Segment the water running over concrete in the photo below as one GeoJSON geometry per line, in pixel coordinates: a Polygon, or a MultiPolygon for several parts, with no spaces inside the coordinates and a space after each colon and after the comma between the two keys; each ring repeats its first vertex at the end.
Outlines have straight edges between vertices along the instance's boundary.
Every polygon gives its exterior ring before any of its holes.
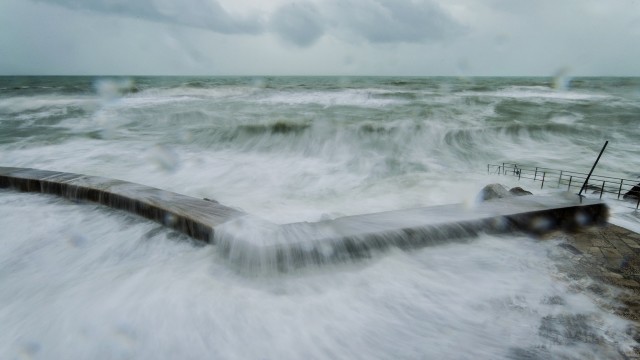
{"type": "Polygon", "coordinates": [[[138,184],[106,178],[22,168],[0,168],[0,187],[52,194],[76,200],[95,202],[136,214],[173,228],[199,240],[218,244],[220,252],[242,272],[256,273],[273,270],[284,271],[302,266],[339,262],[370,256],[374,252],[393,246],[401,248],[413,248],[470,238],[481,232],[496,234],[518,232],[540,235],[559,230],[572,231],[585,226],[605,224],[608,214],[607,206],[600,202],[584,199],[569,193],[557,197],[539,196],[516,197],[483,202],[471,207],[458,204],[393,211],[344,217],[312,223],[306,222],[278,225],[238,211],[211,200],[202,200],[138,184]]]}

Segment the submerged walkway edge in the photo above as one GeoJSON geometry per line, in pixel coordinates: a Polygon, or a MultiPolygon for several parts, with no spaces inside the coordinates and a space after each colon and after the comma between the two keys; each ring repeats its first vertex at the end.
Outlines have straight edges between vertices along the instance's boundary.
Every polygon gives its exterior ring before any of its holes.
{"type": "Polygon", "coordinates": [[[20,191],[45,193],[64,197],[72,200],[94,202],[125,211],[141,216],[177,230],[197,240],[203,241],[208,243],[212,241],[213,228],[244,213],[212,201],[202,200],[155,188],[125,181],[107,178],[70,173],[24,168],[0,167],[0,188],[12,188],[20,191]]]}
{"type": "Polygon", "coordinates": [[[177,230],[195,239],[209,243],[219,243],[222,254],[237,265],[257,268],[274,267],[280,270],[311,264],[329,263],[357,257],[367,257],[371,252],[394,246],[405,248],[419,247],[471,237],[483,232],[497,234],[517,232],[540,235],[556,231],[574,231],[584,227],[607,224],[608,207],[600,201],[582,198],[570,193],[560,193],[553,196],[522,196],[488,201],[472,206],[458,204],[418,208],[342,217],[318,222],[305,222],[280,225],[271,223],[212,201],[198,199],[159,189],[129,182],[101,177],[24,168],[0,167],[0,188],[11,188],[20,191],[52,194],[78,201],[90,201],[133,213],[177,230]]]}

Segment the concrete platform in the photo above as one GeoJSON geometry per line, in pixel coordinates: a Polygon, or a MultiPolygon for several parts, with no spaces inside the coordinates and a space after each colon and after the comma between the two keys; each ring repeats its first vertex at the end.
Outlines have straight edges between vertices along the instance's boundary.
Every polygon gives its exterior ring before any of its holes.
{"type": "Polygon", "coordinates": [[[466,241],[480,233],[500,234],[522,232],[536,236],[556,231],[573,231],[585,227],[605,224],[608,214],[606,205],[598,201],[582,199],[576,195],[566,193],[556,197],[530,196],[515,197],[484,202],[472,207],[459,204],[409,209],[345,217],[312,223],[305,222],[280,225],[272,224],[250,216],[239,217],[225,223],[217,228],[214,238],[224,256],[230,259],[233,264],[243,271],[265,272],[274,267],[281,271],[311,264],[321,264],[346,261],[356,258],[365,258],[391,246],[406,249],[457,241],[466,241]]]}
{"type": "Polygon", "coordinates": [[[607,224],[603,226],[583,229],[577,233],[560,235],[565,240],[560,246],[566,249],[565,255],[558,262],[559,268],[576,290],[590,295],[600,307],[606,310],[632,321],[636,325],[629,331],[639,343],[629,352],[624,354],[625,359],[640,359],[640,234],[612,224],[607,224]]]}
{"type": "Polygon", "coordinates": [[[139,215],[175,229],[204,242],[217,244],[222,255],[241,271],[262,272],[271,270],[284,271],[302,266],[337,262],[366,257],[389,247],[412,248],[454,241],[465,241],[481,232],[496,233],[524,232],[538,236],[558,230],[573,231],[588,226],[605,224],[608,214],[607,206],[598,201],[589,200],[567,193],[552,197],[524,196],[483,202],[471,207],[461,204],[401,210],[345,217],[312,223],[305,222],[280,225],[271,223],[212,201],[198,199],[138,184],[107,178],[32,169],[0,167],[0,187],[62,196],[77,201],[91,201],[139,215]]]}
{"type": "Polygon", "coordinates": [[[246,214],[213,201],[202,200],[155,188],[125,181],[100,177],[69,173],[23,168],[0,167],[0,188],[12,188],[20,191],[45,193],[64,197],[76,201],[88,201],[98,203],[138,215],[175,229],[197,240],[211,242],[214,227],[234,218],[246,214]]]}

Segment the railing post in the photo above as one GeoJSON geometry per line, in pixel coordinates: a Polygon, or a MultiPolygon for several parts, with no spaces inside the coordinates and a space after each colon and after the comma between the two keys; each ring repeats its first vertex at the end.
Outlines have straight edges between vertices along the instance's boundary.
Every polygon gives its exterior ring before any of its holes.
{"type": "Polygon", "coordinates": [[[532,180],[536,181],[538,169],[538,168],[537,166],[535,170],[534,179],[532,180]]]}
{"type": "Polygon", "coordinates": [[[621,193],[622,188],[624,179],[621,179],[620,184],[618,195],[617,199],[618,197],[618,201],[619,200],[621,193]]]}
{"type": "Polygon", "coordinates": [[[639,208],[640,204],[640,196],[638,196],[638,200],[636,208],[636,210],[639,208]]]}
{"type": "Polygon", "coordinates": [[[568,190],[566,191],[570,191],[570,189],[572,181],[572,176],[571,174],[570,179],[568,185],[568,190]]]}
{"type": "Polygon", "coordinates": [[[503,173],[502,172],[503,175],[506,174],[505,163],[502,163],[502,171],[503,173]]]}
{"type": "Polygon", "coordinates": [[[541,189],[543,188],[546,174],[546,172],[543,172],[543,176],[542,180],[541,189]]]}
{"type": "Polygon", "coordinates": [[[600,198],[601,200],[604,192],[605,182],[605,181],[603,181],[600,194],[600,198]]]}
{"type": "Polygon", "coordinates": [[[487,174],[490,174],[490,164],[487,164],[487,174]]]}
{"type": "Polygon", "coordinates": [[[563,174],[563,173],[562,169],[560,172],[558,184],[558,188],[560,187],[563,174]]]}
{"type": "Polygon", "coordinates": [[[607,140],[604,145],[599,154],[582,186],[578,194],[580,196],[583,190],[587,187],[588,183],[589,180],[601,156],[606,148],[608,144],[608,140],[607,140]]]}

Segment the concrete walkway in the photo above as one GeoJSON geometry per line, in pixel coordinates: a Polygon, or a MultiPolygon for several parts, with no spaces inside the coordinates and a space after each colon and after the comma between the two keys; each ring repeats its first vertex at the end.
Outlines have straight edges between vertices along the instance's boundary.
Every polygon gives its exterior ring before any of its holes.
{"type": "Polygon", "coordinates": [[[142,216],[179,231],[195,239],[218,245],[221,253],[240,271],[260,273],[273,270],[285,271],[308,265],[320,265],[369,257],[374,253],[391,247],[412,248],[427,246],[474,237],[480,233],[504,234],[518,232],[540,235],[560,230],[569,231],[589,226],[605,224],[608,213],[606,205],[598,200],[582,198],[573,194],[565,193],[554,196],[517,196],[490,200],[471,206],[457,204],[418,208],[349,216],[316,222],[305,222],[286,224],[274,224],[213,201],[207,201],[143,185],[115,179],[78,174],[35,169],[0,167],[0,188],[11,188],[21,191],[45,193],[65,197],[73,200],[94,202],[142,216]]]}
{"type": "Polygon", "coordinates": [[[587,278],[593,280],[582,290],[596,298],[602,300],[597,302],[600,306],[636,323],[634,338],[639,343],[632,354],[624,354],[630,359],[640,359],[640,234],[612,224],[608,224],[604,226],[586,229],[574,234],[559,235],[567,241],[560,246],[568,250],[569,261],[559,269],[567,274],[571,280],[583,280],[587,278]]]}

